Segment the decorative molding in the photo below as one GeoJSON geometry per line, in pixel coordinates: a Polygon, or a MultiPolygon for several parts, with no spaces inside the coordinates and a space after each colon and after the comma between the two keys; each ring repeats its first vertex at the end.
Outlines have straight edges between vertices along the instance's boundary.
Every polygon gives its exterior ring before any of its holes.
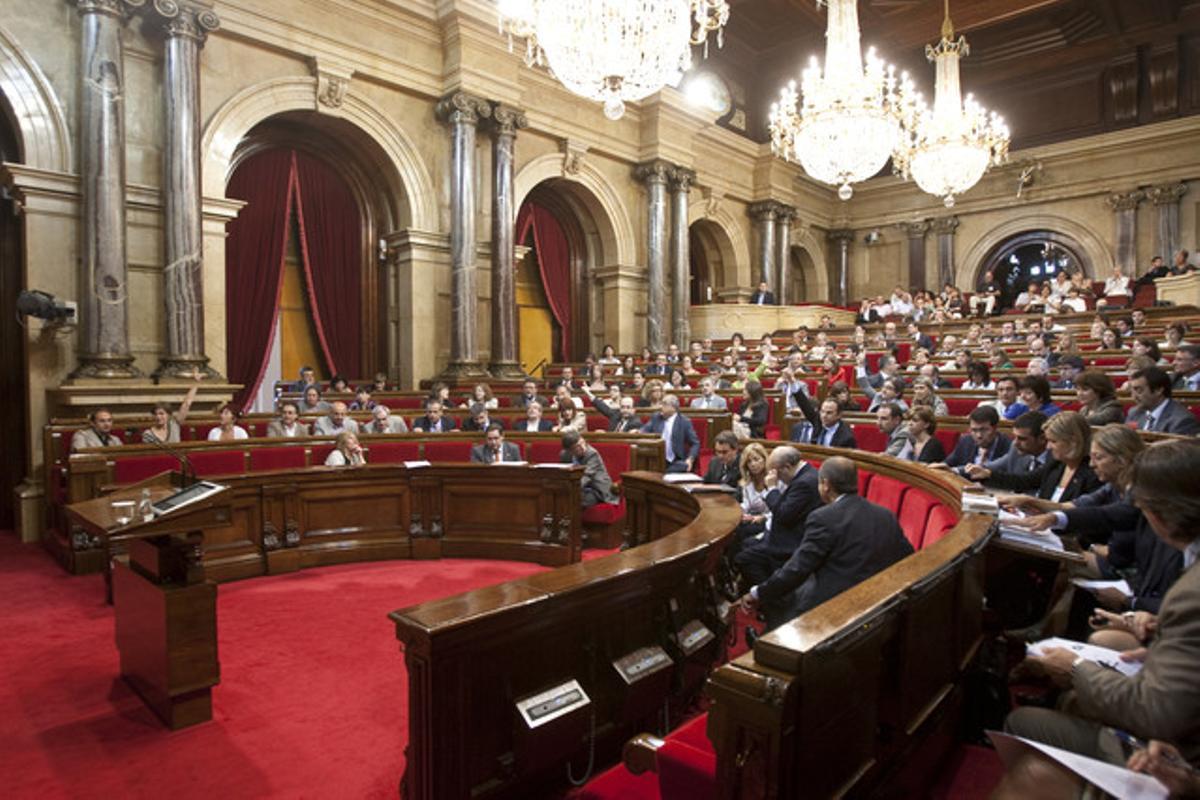
{"type": "Polygon", "coordinates": [[[109,15],[124,20],[129,13],[143,6],[147,0],[76,0],[77,9],[81,15],[92,13],[109,15]]]}
{"type": "Polygon", "coordinates": [[[776,218],[781,207],[781,204],[773,200],[767,200],[754,203],[747,207],[747,214],[759,222],[773,222],[776,218]]]}
{"type": "Polygon", "coordinates": [[[932,227],[930,220],[918,220],[916,221],[907,221],[895,223],[895,227],[899,228],[909,239],[923,239],[932,227]]]}
{"type": "Polygon", "coordinates": [[[210,6],[193,0],[154,0],[148,10],[159,19],[168,37],[189,37],[202,45],[208,34],[220,28],[220,19],[210,6]]]}
{"type": "Polygon", "coordinates": [[[703,216],[707,219],[712,220],[720,216],[723,211],[722,202],[725,196],[724,193],[720,193],[712,187],[703,187],[702,194],[704,200],[703,207],[703,216]]]}
{"type": "Polygon", "coordinates": [[[525,112],[521,109],[499,103],[493,103],[491,111],[491,130],[497,137],[515,137],[518,131],[528,127],[529,123],[525,112]]]}
{"type": "Polygon", "coordinates": [[[344,64],[338,63],[322,57],[314,57],[310,61],[313,74],[317,79],[315,90],[315,110],[322,111],[322,106],[329,109],[340,109],[343,105],[353,77],[355,73],[354,69],[344,64]]]}
{"type": "Polygon", "coordinates": [[[1105,198],[1105,204],[1112,210],[1116,212],[1130,210],[1135,210],[1142,200],[1146,199],[1146,192],[1138,190],[1122,193],[1114,193],[1105,198]]]}
{"type": "Polygon", "coordinates": [[[639,182],[648,184],[659,183],[666,184],[675,166],[661,159],[656,159],[636,165],[633,171],[634,178],[639,182]]]}
{"type": "Polygon", "coordinates": [[[1151,187],[1145,190],[1144,195],[1153,205],[1158,206],[1173,204],[1177,204],[1180,200],[1187,190],[1187,183],[1176,183],[1174,184],[1167,184],[1151,187]]]}
{"type": "Polygon", "coordinates": [[[831,241],[839,243],[843,241],[850,243],[855,239],[855,231],[851,229],[832,229],[826,232],[827,239],[831,241]]]}
{"type": "Polygon", "coordinates": [[[72,152],[73,140],[62,105],[52,85],[36,62],[4,27],[0,25],[0,92],[10,103],[17,134],[21,140],[21,148],[26,166],[54,172],[70,172],[75,170],[72,152]]]}
{"type": "Polygon", "coordinates": [[[562,177],[577,177],[584,168],[584,159],[589,150],[588,146],[576,140],[567,138],[560,143],[560,149],[563,154],[562,169],[562,177]]]}
{"type": "Polygon", "coordinates": [[[435,108],[435,115],[442,121],[450,125],[476,125],[483,119],[491,117],[491,105],[485,100],[475,95],[459,91],[445,96],[438,102],[435,108]]]}
{"type": "Polygon", "coordinates": [[[938,236],[947,235],[953,235],[961,223],[957,216],[950,216],[948,217],[936,218],[930,221],[932,229],[938,236]]]}
{"type": "Polygon", "coordinates": [[[669,186],[673,192],[682,192],[687,193],[695,182],[697,177],[695,171],[681,166],[675,166],[670,169],[668,176],[669,186]]]}

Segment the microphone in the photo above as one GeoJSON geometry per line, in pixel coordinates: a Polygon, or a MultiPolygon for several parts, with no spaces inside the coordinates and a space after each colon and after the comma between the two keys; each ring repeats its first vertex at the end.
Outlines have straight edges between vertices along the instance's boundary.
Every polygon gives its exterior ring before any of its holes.
{"type": "Polygon", "coordinates": [[[194,468],[190,460],[186,454],[172,447],[158,439],[156,436],[152,436],[146,440],[157,448],[177,459],[180,464],[183,481],[183,486],[180,488],[187,488],[195,484],[197,481],[194,468]]]}

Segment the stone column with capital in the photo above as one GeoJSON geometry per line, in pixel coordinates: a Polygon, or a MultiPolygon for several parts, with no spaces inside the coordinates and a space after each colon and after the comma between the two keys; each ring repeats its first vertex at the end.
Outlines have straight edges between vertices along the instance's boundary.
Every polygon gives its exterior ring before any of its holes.
{"type": "Polygon", "coordinates": [[[195,371],[218,377],[207,366],[204,345],[202,206],[200,137],[201,133],[199,88],[200,80],[199,53],[208,34],[219,27],[219,20],[208,4],[189,0],[154,0],[152,8],[165,34],[163,83],[165,116],[163,159],[163,188],[165,243],[165,265],[163,277],[167,342],[167,350],[155,374],[157,378],[189,378],[195,371]]]}
{"type": "Polygon", "coordinates": [[[925,220],[897,223],[897,227],[906,234],[908,245],[909,277],[909,286],[920,289],[927,288],[926,257],[926,249],[925,238],[931,226],[929,222],[925,220]]]}
{"type": "Polygon", "coordinates": [[[797,215],[796,208],[780,204],[776,210],[775,235],[775,244],[776,248],[775,259],[776,269],[778,277],[776,283],[776,300],[781,305],[787,305],[805,299],[791,297],[792,278],[791,269],[791,222],[797,215]]]}
{"type": "Polygon", "coordinates": [[[1161,255],[1167,264],[1173,263],[1174,254],[1181,249],[1180,238],[1179,204],[1181,198],[1187,191],[1187,183],[1177,183],[1154,186],[1145,190],[1145,196],[1156,208],[1155,255],[1161,255]]]}
{"type": "Polygon", "coordinates": [[[129,347],[126,217],[125,199],[126,179],[123,49],[121,30],[129,10],[143,5],[145,0],[74,0],[81,17],[79,144],[79,164],[82,201],[81,228],[81,277],[79,297],[81,331],[80,364],[71,375],[72,380],[92,378],[132,378],[141,376],[129,347]]]}
{"type": "Polygon", "coordinates": [[[837,294],[837,305],[847,306],[851,303],[849,297],[850,291],[849,281],[850,263],[850,245],[854,238],[854,231],[849,229],[835,229],[828,232],[827,236],[836,248],[837,278],[836,286],[837,294]]]}
{"type": "Polygon", "coordinates": [[[690,301],[690,259],[688,217],[689,211],[689,193],[696,176],[694,171],[676,166],[669,173],[669,184],[671,195],[671,247],[670,251],[672,292],[672,341],[683,351],[687,350],[690,340],[690,321],[689,317],[690,301]]]}
{"type": "Polygon", "coordinates": [[[1114,249],[1117,263],[1130,277],[1137,275],[1136,238],[1136,213],[1138,205],[1146,196],[1143,191],[1129,191],[1131,192],[1111,194],[1105,202],[1114,213],[1115,229],[1114,249]]]}
{"type": "Polygon", "coordinates": [[[937,236],[937,246],[939,287],[947,283],[955,284],[955,261],[954,257],[955,233],[959,224],[959,219],[955,216],[933,219],[931,225],[934,232],[937,236]]]}
{"type": "Polygon", "coordinates": [[[757,223],[758,227],[758,281],[767,283],[777,294],[780,287],[770,285],[775,277],[775,225],[779,204],[773,201],[763,201],[749,205],[748,212],[757,223]]]}
{"type": "Polygon", "coordinates": [[[491,300],[491,358],[489,370],[493,377],[501,379],[519,379],[525,376],[518,360],[517,311],[515,289],[515,195],[513,182],[514,144],[518,130],[529,125],[523,111],[501,104],[493,105],[491,119],[493,175],[492,195],[491,300]]]}
{"type": "Polygon", "coordinates": [[[665,161],[655,160],[638,165],[634,171],[635,178],[646,185],[647,195],[647,346],[654,352],[664,352],[666,348],[666,338],[663,325],[664,307],[665,249],[666,227],[666,189],[672,166],[665,161]]]}
{"type": "Polygon", "coordinates": [[[451,380],[481,377],[487,374],[478,363],[477,348],[477,299],[475,265],[476,251],[475,150],[477,126],[481,120],[491,116],[491,106],[484,100],[464,92],[455,92],[441,99],[436,107],[437,116],[451,129],[450,249],[451,253],[451,344],[450,361],[443,375],[451,380]]]}

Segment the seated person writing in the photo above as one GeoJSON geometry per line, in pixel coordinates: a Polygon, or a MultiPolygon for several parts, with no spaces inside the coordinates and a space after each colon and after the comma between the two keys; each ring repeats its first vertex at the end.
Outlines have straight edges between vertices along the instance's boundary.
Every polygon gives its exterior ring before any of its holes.
{"type": "Polygon", "coordinates": [[[709,464],[704,476],[704,482],[712,484],[723,484],[733,488],[738,488],[740,478],[739,443],[737,436],[731,431],[725,430],[716,435],[714,442],[714,455],[709,464]]]}
{"type": "Polygon", "coordinates": [[[344,430],[337,437],[335,447],[328,455],[324,463],[328,466],[361,466],[366,463],[363,449],[360,444],[356,432],[349,430],[344,430]]]}
{"type": "Polygon", "coordinates": [[[488,407],[484,403],[476,401],[472,403],[469,410],[470,418],[462,425],[462,430],[467,431],[477,431],[482,432],[487,431],[493,422],[503,427],[503,423],[498,421],[491,420],[488,407]]]}
{"type": "Polygon", "coordinates": [[[953,468],[960,468],[970,464],[982,464],[1005,455],[1008,451],[1011,443],[1009,439],[999,431],[999,415],[995,408],[989,405],[976,407],[968,416],[969,435],[959,437],[954,449],[942,466],[953,468]]]}
{"type": "Polygon", "coordinates": [[[585,510],[599,503],[618,503],[619,499],[613,489],[613,484],[601,456],[595,449],[590,447],[578,431],[569,430],[561,437],[562,451],[560,458],[561,462],[584,466],[584,472],[581,482],[581,494],[582,505],[585,510]]]}
{"type": "Polygon", "coordinates": [[[489,463],[518,462],[522,460],[519,448],[517,444],[505,441],[503,427],[497,422],[493,422],[487,429],[484,443],[472,447],[469,460],[474,463],[489,463]]]}

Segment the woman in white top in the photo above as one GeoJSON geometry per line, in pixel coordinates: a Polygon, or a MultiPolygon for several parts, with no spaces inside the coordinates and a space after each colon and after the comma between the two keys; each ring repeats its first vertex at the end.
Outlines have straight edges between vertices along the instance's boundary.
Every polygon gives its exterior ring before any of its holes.
{"type": "MultiPolygon", "coordinates": [[[[181,425],[185,422],[199,387],[199,383],[191,387],[178,410],[173,412],[166,403],[156,403],[153,409],[154,424],[142,431],[142,441],[146,443],[177,443],[181,441],[181,425]]],[[[197,381],[201,379],[197,370],[193,373],[197,381]]]]}
{"type": "Polygon", "coordinates": [[[598,363],[604,365],[616,365],[621,363],[621,360],[616,356],[614,347],[610,344],[606,344],[603,348],[601,357],[599,358],[598,363]]]}
{"type": "Polygon", "coordinates": [[[754,526],[759,531],[770,530],[771,512],[764,499],[769,491],[765,484],[767,454],[765,448],[759,443],[750,443],[743,449],[740,464],[742,496],[741,504],[743,525],[754,526]]]}
{"type": "Polygon", "coordinates": [[[243,427],[235,424],[241,414],[230,405],[226,404],[219,411],[220,425],[210,430],[207,437],[207,441],[223,441],[244,440],[249,438],[248,433],[243,427]]]}
{"type": "Polygon", "coordinates": [[[582,412],[577,410],[573,402],[559,403],[558,410],[559,419],[557,424],[551,429],[555,432],[565,432],[569,430],[573,430],[583,433],[587,433],[587,424],[586,415],[582,412]]]}
{"type": "Polygon", "coordinates": [[[1127,297],[1131,294],[1130,289],[1130,281],[1128,277],[1123,274],[1120,265],[1114,265],[1112,275],[1106,279],[1104,286],[1104,297],[1121,296],[1127,297]]]}
{"type": "Polygon", "coordinates": [[[607,391],[607,386],[605,382],[603,368],[599,362],[591,366],[588,371],[588,386],[593,390],[602,392],[607,391]]]}
{"type": "Polygon", "coordinates": [[[329,453],[324,462],[326,466],[361,466],[366,463],[364,453],[356,434],[351,431],[343,431],[336,439],[335,448],[329,453]]]}
{"type": "Polygon", "coordinates": [[[472,392],[471,399],[460,405],[459,408],[468,409],[477,402],[489,410],[496,410],[499,406],[499,400],[494,395],[488,384],[484,383],[479,383],[474,386],[472,392]]]}

